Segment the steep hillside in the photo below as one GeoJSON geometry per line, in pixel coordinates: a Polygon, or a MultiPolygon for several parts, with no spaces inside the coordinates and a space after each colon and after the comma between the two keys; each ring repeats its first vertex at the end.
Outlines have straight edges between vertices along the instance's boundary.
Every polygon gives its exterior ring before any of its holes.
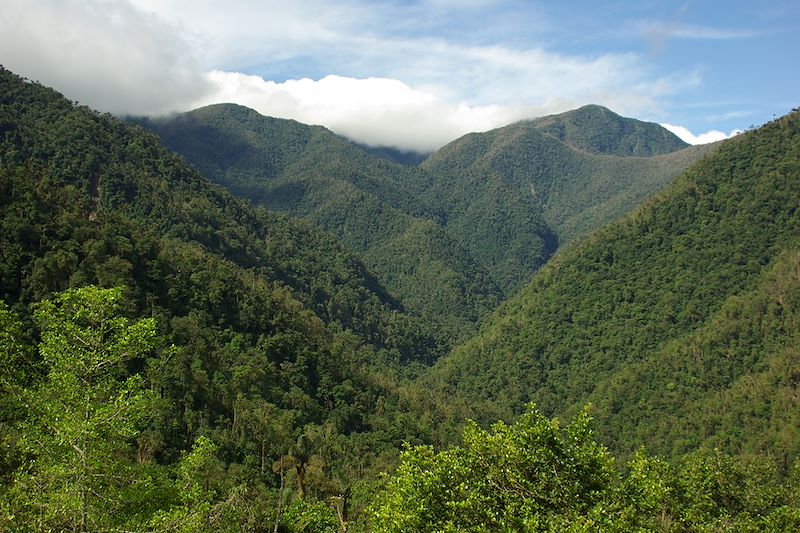
{"type": "Polygon", "coordinates": [[[693,148],[657,157],[624,157],[591,153],[598,152],[637,156],[668,152],[684,146],[661,126],[623,118],[596,106],[459,139],[432,155],[419,167],[402,166],[370,154],[325,129],[262,116],[246,108],[227,104],[206,107],[166,120],[139,122],[157,132],[166,143],[213,179],[241,196],[314,222],[365,255],[368,266],[405,305],[449,333],[450,338],[470,329],[473,319],[519,288],[559,247],[624,214],[706,152],[709,147],[693,148]],[[551,136],[547,125],[560,124],[570,135],[551,136]],[[419,296],[439,292],[442,301],[419,296]],[[436,265],[434,272],[420,270],[420,265],[436,265]],[[393,253],[399,244],[405,254],[393,253]],[[633,143],[637,149],[621,149],[633,143]],[[409,234],[421,240],[410,242],[409,234]]]}
{"type": "Polygon", "coordinates": [[[472,331],[476,320],[498,304],[502,296],[500,290],[478,263],[431,218],[436,218],[425,198],[410,195],[405,185],[415,170],[369,154],[323,128],[303,125],[296,122],[264,117],[252,110],[237,105],[223,104],[199,109],[168,120],[140,122],[158,133],[167,146],[181,154],[216,182],[255,202],[308,220],[333,234],[361,254],[369,267],[404,306],[435,326],[443,338],[454,340],[472,331]]]}
{"type": "MultiPolygon", "coordinates": [[[[379,397],[390,397],[392,376],[404,363],[435,358],[437,348],[428,325],[406,315],[352,253],[328,236],[302,223],[255,208],[207,180],[159,144],[154,134],[72,104],[58,93],[0,70],[0,297],[30,327],[32,304],[59,291],[88,284],[125,287],[123,313],[132,318],[155,318],[162,351],[131,363],[129,370],[139,372],[165,400],[144,442],[149,456],[173,461],[201,435],[212,436],[231,465],[260,454],[262,475],[265,461],[274,461],[311,425],[325,425],[332,440],[369,432],[379,397]],[[284,425],[261,435],[245,433],[235,421],[258,415],[258,409],[268,409],[271,423],[284,425]]],[[[369,450],[358,452],[357,435],[349,447],[363,459],[379,455],[385,446],[394,449],[396,435],[372,436],[369,450]]],[[[263,478],[270,486],[277,478],[263,478]]],[[[5,447],[0,462],[8,460],[5,447]]],[[[0,432],[5,440],[7,425],[0,432]]]]}
{"type": "Polygon", "coordinates": [[[800,250],[790,248],[759,276],[753,288],[731,296],[698,328],[669,342],[601,384],[590,398],[608,424],[605,433],[627,441],[650,442],[650,448],[668,456],[676,456],[701,446],[738,452],[768,454],[776,459],[785,472],[790,466],[790,461],[798,456],[800,413],[798,406],[798,386],[800,379],[800,250]]]}
{"type": "Polygon", "coordinates": [[[426,383],[445,388],[447,398],[457,395],[480,400],[476,409],[489,419],[518,412],[527,401],[534,400],[548,413],[566,413],[594,400],[600,434],[615,449],[628,451],[642,443],[670,453],[709,443],[737,453],[768,449],[786,458],[798,456],[796,373],[797,369],[797,250],[800,227],[800,111],[782,119],[723,143],[712,155],[694,165],[666,191],[620,223],[609,226],[544,268],[520,294],[499,308],[477,336],[439,363],[426,383]]]}
{"type": "MultiPolygon", "coordinates": [[[[652,157],[625,157],[590,153],[577,149],[542,131],[537,122],[521,122],[489,132],[467,135],[442,148],[423,163],[422,168],[432,176],[421,182],[415,182],[417,193],[440,199],[434,207],[444,218],[451,234],[464,243],[471,254],[492,273],[502,288],[509,294],[528,280],[531,273],[544,263],[559,246],[581,237],[628,212],[646,198],[665,186],[693,162],[712,150],[712,146],[693,147],[669,154],[652,157]]],[[[619,138],[620,142],[637,137],[635,132],[619,138]]],[[[613,129],[605,133],[611,138],[618,139],[613,129]]],[[[661,127],[649,123],[645,131],[661,127]]]]}
{"type": "Polygon", "coordinates": [[[578,109],[561,114],[542,117],[532,121],[532,124],[543,132],[556,138],[575,148],[593,153],[624,156],[646,156],[666,154],[689,147],[689,145],[658,124],[645,122],[620,116],[606,108],[596,105],[588,105],[578,109]]]}
{"type": "Polygon", "coordinates": [[[274,180],[287,176],[319,175],[352,182],[364,191],[378,196],[391,206],[409,212],[422,211],[425,207],[405,196],[402,185],[404,168],[380,157],[372,156],[343,138],[320,126],[310,126],[291,120],[264,117],[252,109],[233,104],[215,104],[167,119],[156,120],[142,119],[138,120],[142,125],[157,132],[165,145],[185,157],[214,181],[259,203],[290,203],[291,198],[282,200],[283,196],[271,190],[274,180]]]}
{"type": "MultiPolygon", "coordinates": [[[[3,298],[28,302],[69,286],[72,266],[79,270],[86,254],[83,232],[101,231],[107,217],[145,226],[147,233],[196,245],[239,268],[262,274],[295,290],[296,296],[330,322],[337,322],[362,334],[369,332],[357,323],[365,317],[355,316],[350,308],[357,303],[371,308],[369,321],[386,311],[388,317],[400,308],[354,256],[334,240],[309,227],[265,211],[254,209],[206,180],[160,146],[156,138],[135,127],[129,127],[83,108],[74,108],[50,90],[31,83],[23,83],[4,70],[2,125],[4,135],[2,167],[8,181],[5,212],[9,223],[23,224],[12,237],[24,237],[8,243],[4,257],[10,261],[22,261],[2,270],[17,275],[2,289],[3,298]],[[85,220],[71,225],[46,210],[69,211],[71,217],[85,220]],[[50,259],[50,245],[58,248],[73,246],[60,260],[50,259]],[[25,218],[46,220],[53,229],[28,225],[25,218]],[[30,261],[56,266],[63,271],[40,269],[30,261]],[[40,274],[41,287],[26,277],[40,274]],[[42,197],[24,208],[17,202],[33,202],[32,194],[42,197]],[[65,238],[64,231],[78,235],[72,239],[65,238]],[[92,231],[78,226],[98,226],[92,231]]],[[[86,281],[97,281],[91,274],[86,281]]]]}

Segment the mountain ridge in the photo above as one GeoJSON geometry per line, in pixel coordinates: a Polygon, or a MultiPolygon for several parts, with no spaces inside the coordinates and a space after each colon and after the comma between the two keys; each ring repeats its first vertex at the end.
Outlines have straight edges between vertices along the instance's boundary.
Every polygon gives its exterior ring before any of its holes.
{"type": "MultiPolygon", "coordinates": [[[[423,168],[441,177],[433,186],[425,185],[437,197],[455,196],[448,205],[439,207],[451,225],[454,215],[458,222],[460,239],[468,239],[471,220],[463,215],[475,198],[487,193],[487,188],[498,181],[510,192],[505,198],[517,203],[516,211],[527,217],[538,216],[538,221],[529,219],[524,225],[546,227],[542,243],[554,242],[547,234],[557,236],[556,246],[545,244],[538,253],[528,245],[521,246],[535,252],[525,257],[512,257],[504,270],[506,292],[512,292],[555,251],[555,247],[578,239],[627,212],[648,196],[658,191],[692,163],[714,150],[714,145],[691,147],[658,156],[623,156],[589,153],[575,148],[544,132],[532,121],[523,121],[484,133],[469,134],[442,148],[421,164],[423,168]]],[[[506,244],[515,242],[519,227],[505,227],[502,215],[490,214],[496,220],[491,229],[497,236],[509,232],[506,244]]]]}
{"type": "MultiPolygon", "coordinates": [[[[144,124],[160,134],[166,144],[183,155],[219,183],[252,200],[310,220],[333,233],[360,252],[377,260],[370,265],[374,270],[388,263],[373,250],[386,247],[385,242],[375,241],[373,234],[400,239],[409,227],[429,219],[441,226],[437,240],[449,239],[452,247],[462,247],[471,261],[449,265],[450,274],[439,279],[438,285],[448,285],[450,275],[484,286],[484,304],[513,293],[558,247],[615,218],[661,187],[710,148],[686,149],[649,168],[649,161],[583,152],[548,134],[532,122],[519,123],[482,134],[469,134],[436,151],[415,167],[399,165],[367,153],[325,129],[308,127],[302,135],[303,141],[291,147],[275,144],[304,128],[298,123],[266,118],[240,107],[221,103],[165,121],[151,121],[144,124]],[[228,142],[241,142],[243,151],[250,151],[268,162],[262,167],[244,157],[228,161],[223,169],[218,165],[228,159],[224,149],[228,142]],[[547,191],[541,180],[577,184],[550,202],[530,192],[547,191]],[[294,150],[295,161],[278,168],[269,164],[288,150],[294,150]],[[582,203],[567,207],[565,198],[577,188],[583,195],[582,203]],[[331,218],[327,199],[351,197],[338,203],[335,211],[345,214],[331,218]],[[201,141],[210,128],[216,128],[212,143],[201,141]],[[504,160],[518,161],[515,168],[498,164],[504,160]],[[368,204],[372,206],[369,215],[358,213],[368,204]],[[593,164],[605,169],[597,173],[590,170],[593,164]],[[574,219],[563,220],[565,212],[575,214],[574,219]],[[214,144],[223,147],[217,158],[214,144]],[[599,183],[593,191],[586,183],[599,183]],[[509,139],[504,132],[518,132],[509,139]],[[246,121],[235,118],[246,114],[246,121]]],[[[414,287],[385,270],[378,272],[400,298],[414,287]]],[[[431,319],[455,306],[432,310],[427,300],[414,297],[407,304],[431,319]]],[[[660,132],[661,126],[625,119],[605,110],[619,122],[660,132]]]]}
{"type": "MultiPolygon", "coordinates": [[[[657,416],[658,394],[668,388],[667,372],[657,364],[668,343],[686,337],[699,328],[707,328],[724,304],[757,289],[781,257],[796,257],[792,251],[798,245],[800,190],[794,177],[800,172],[800,111],[721,144],[714,153],[689,168],[676,182],[620,221],[601,229],[547,264],[518,295],[501,305],[482,325],[480,333],[442,359],[426,378],[425,387],[438,383],[449,397],[459,392],[477,401],[487,419],[512,416],[514,409],[533,398],[547,414],[568,414],[591,400],[597,407],[598,425],[607,445],[630,452],[625,443],[639,443],[645,426],[669,443],[670,432],[658,428],[659,417],[648,426],[645,420],[657,416]],[[651,399],[640,398],[635,373],[627,374],[626,419],[617,420],[621,407],[615,405],[612,382],[632,370],[640,358],[650,358],[649,376],[657,380],[651,399]],[[646,401],[652,406],[644,418],[635,409],[646,401]]],[[[757,362],[769,359],[772,351],[747,323],[725,327],[753,340],[752,356],[757,362]]],[[[737,442],[729,435],[741,430],[741,425],[729,419],[712,432],[717,444],[737,442]]],[[[727,384],[713,384],[713,372],[705,372],[694,385],[702,391],[714,390],[724,398],[727,384]]],[[[786,310],[774,335],[792,334],[794,310],[786,310]]],[[[787,275],[784,300],[789,306],[799,288],[796,279],[787,275]]],[[[765,281],[758,298],[767,308],[777,300],[768,296],[774,285],[765,281]]],[[[692,350],[687,351],[673,368],[691,368],[692,350]]],[[[646,444],[664,452],[686,451],[679,445],[671,450],[655,441],[646,444]]],[[[725,357],[725,342],[716,342],[712,357],[725,357]]],[[[748,366],[740,360],[736,372],[746,379],[748,366]]],[[[695,398],[696,405],[711,405],[710,397],[695,398]]],[[[700,410],[695,409],[692,424],[699,423],[700,410]]],[[[672,407],[677,418],[682,408],[678,402],[672,407]]],[[[787,457],[795,457],[800,450],[793,446],[787,457]]],[[[783,359],[782,365],[795,368],[791,360],[783,359]]],[[[752,417],[745,407],[741,416],[752,417]]]]}
{"type": "Polygon", "coordinates": [[[688,143],[684,142],[671,132],[657,124],[620,116],[609,109],[598,105],[587,105],[564,113],[537,118],[529,121],[542,131],[566,143],[575,148],[594,153],[625,156],[643,156],[662,155],[689,147],[688,143]]]}

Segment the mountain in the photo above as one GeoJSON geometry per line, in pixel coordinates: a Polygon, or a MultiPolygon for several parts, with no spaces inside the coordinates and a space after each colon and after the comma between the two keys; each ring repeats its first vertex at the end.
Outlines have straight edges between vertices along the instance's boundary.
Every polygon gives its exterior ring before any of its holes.
{"type": "Polygon", "coordinates": [[[141,124],[155,131],[167,146],[182,155],[211,179],[253,202],[306,219],[337,237],[361,254],[368,268],[377,274],[388,289],[405,307],[436,327],[442,338],[449,342],[472,332],[476,322],[500,302],[503,294],[482,267],[437,223],[426,199],[410,195],[405,184],[416,170],[368,153],[322,127],[304,125],[293,121],[264,117],[251,109],[231,104],[221,104],[206,107],[168,119],[154,121],[140,120],[141,124]]]}
{"type": "Polygon", "coordinates": [[[578,109],[561,114],[542,117],[532,121],[532,124],[543,132],[575,148],[592,153],[623,156],[646,156],[667,154],[690,146],[667,130],[657,124],[621,117],[605,107],[594,105],[588,105],[578,109]]]}
{"type": "MultiPolygon", "coordinates": [[[[561,246],[576,240],[623,215],[666,185],[692,163],[713,150],[714,146],[692,147],[653,157],[635,157],[589,153],[543,131],[541,124],[546,122],[570,123],[588,108],[536,121],[524,121],[484,133],[469,134],[449,144],[430,156],[421,166],[431,176],[414,183],[416,194],[440,200],[433,207],[444,219],[449,232],[490,272],[508,295],[513,294],[561,246]]],[[[638,136],[638,129],[631,127],[632,132],[624,135],[612,129],[604,134],[623,143],[638,136]]],[[[589,110],[601,110],[603,116],[616,117],[612,122],[640,124],[595,106],[589,110]]],[[[642,131],[669,133],[658,125],[641,123],[642,131]]],[[[594,131],[598,132],[606,123],[599,123],[594,131]]]]}
{"type": "Polygon", "coordinates": [[[449,404],[461,402],[455,397],[469,398],[471,411],[487,420],[512,416],[532,399],[548,414],[568,415],[592,401],[599,434],[612,449],[629,453],[642,444],[669,457],[702,446],[714,446],[732,453],[769,452],[787,466],[799,453],[797,375],[798,308],[800,295],[797,255],[800,248],[800,111],[723,143],[709,156],[695,164],[663,192],[622,220],[601,230],[547,264],[519,294],[501,306],[482,327],[478,335],[441,360],[424,380],[423,390],[441,389],[449,404]]]}
{"type": "MultiPolygon", "coordinates": [[[[75,105],[54,91],[0,69],[0,509],[0,530],[393,531],[436,529],[638,529],[796,530],[798,526],[798,466],[787,476],[798,450],[798,310],[800,306],[799,227],[800,111],[723,144],[639,210],[552,258],[521,292],[494,312],[478,335],[443,358],[438,326],[409,312],[351,248],[310,224],[254,206],[208,180],[141,127],[75,105]],[[595,438],[590,425],[605,442],[626,454],[641,442],[676,460],[673,464],[638,451],[624,469],[595,438]],[[489,432],[467,422],[462,444],[449,448],[466,413],[482,422],[523,412],[513,427],[498,421],[489,432]],[[570,415],[591,400],[597,421],[582,413],[567,427],[524,404],[531,398],[548,414],[570,415]],[[719,452],[679,455],[702,446],[770,456],[739,461],[719,452]]],[[[375,198],[364,214],[391,208],[403,228],[376,228],[390,233],[364,254],[384,271],[410,277],[402,258],[430,245],[414,276],[424,276],[406,294],[429,301],[449,297],[429,291],[453,262],[476,262],[456,238],[465,202],[415,194],[450,178],[485,196],[474,204],[502,212],[516,178],[498,154],[513,154],[518,141],[540,148],[565,144],[540,131],[501,143],[500,137],[478,136],[478,149],[451,159],[453,175],[394,165],[364,153],[375,174],[332,147],[324,130],[280,124],[294,141],[279,151],[249,154],[274,168],[282,185],[311,187],[298,198],[349,231],[363,230],[351,199],[375,198]],[[493,181],[484,188],[479,175],[494,167],[493,181]],[[324,194],[342,192],[328,204],[324,194]]],[[[457,287],[469,302],[483,285],[457,287]]],[[[215,135],[236,162],[238,145],[215,135]]],[[[545,151],[519,163],[555,161],[545,151]]],[[[474,212],[476,227],[495,222],[474,212]]],[[[546,209],[527,220],[544,221],[546,209]]]]}
{"type": "Polygon", "coordinates": [[[337,236],[364,256],[367,265],[407,307],[445,331],[451,339],[472,331],[476,320],[522,285],[561,246],[620,216],[664,185],[711,148],[691,148],[655,157],[627,157],[589,153],[573,146],[582,117],[600,109],[601,117],[586,123],[586,138],[612,140],[620,146],[637,141],[655,154],[686,147],[659,125],[625,119],[596,106],[530,123],[521,123],[482,134],[470,134],[437,151],[417,167],[397,164],[372,154],[325,129],[262,116],[242,106],[221,103],[167,119],[138,121],[158,133],[167,146],[179,153],[216,182],[253,201],[307,219],[337,236]],[[571,124],[569,138],[558,139],[545,132],[547,123],[571,124]]]}
{"type": "MultiPolygon", "coordinates": [[[[161,145],[155,134],[73,104],[54,91],[0,69],[0,297],[28,328],[28,340],[37,338],[31,323],[32,305],[61,291],[90,284],[105,287],[124,286],[124,316],[154,319],[162,350],[130,363],[128,371],[138,373],[164,398],[153,427],[149,427],[146,456],[174,462],[201,435],[213,437],[229,464],[244,464],[248,456],[274,462],[307,427],[325,426],[331,441],[353,438],[347,447],[362,460],[395,449],[397,434],[370,432],[372,422],[386,428],[386,414],[374,419],[375,407],[392,398],[393,377],[411,362],[428,362],[439,349],[430,326],[407,314],[349,249],[324,233],[304,223],[253,206],[206,179],[161,145]],[[270,410],[276,433],[246,436],[237,420],[253,418],[261,408],[270,410]],[[368,449],[358,442],[364,433],[370,433],[368,449]]],[[[5,387],[7,362],[4,358],[0,373],[0,387],[5,387]]],[[[10,452],[4,447],[0,463],[7,466],[10,452]]],[[[0,435],[7,442],[9,425],[1,426],[0,435]]],[[[36,370],[29,377],[36,383],[43,378],[36,370]]],[[[4,425],[12,411],[3,412],[4,425]]]]}

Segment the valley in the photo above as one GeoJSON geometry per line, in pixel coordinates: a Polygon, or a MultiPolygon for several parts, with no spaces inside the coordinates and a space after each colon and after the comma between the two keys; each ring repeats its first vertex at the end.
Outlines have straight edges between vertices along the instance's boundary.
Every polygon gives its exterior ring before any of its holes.
{"type": "Polygon", "coordinates": [[[0,529],[100,531],[709,531],[787,531],[800,526],[798,309],[800,305],[800,111],[717,144],[688,146],[662,127],[589,106],[458,138],[424,158],[366,149],[320,126],[263,116],[241,105],[219,104],[160,119],[121,119],[74,104],[54,90],[4,70],[0,71],[0,417],[0,529]]]}

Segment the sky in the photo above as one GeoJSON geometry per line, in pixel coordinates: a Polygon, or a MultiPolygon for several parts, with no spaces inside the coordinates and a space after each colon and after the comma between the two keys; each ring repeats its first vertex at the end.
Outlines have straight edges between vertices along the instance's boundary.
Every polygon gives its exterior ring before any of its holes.
{"type": "Polygon", "coordinates": [[[800,4],[795,0],[669,2],[644,0],[633,2],[482,0],[422,0],[418,1],[316,0],[0,0],[0,63],[13,72],[52,87],[76,102],[119,115],[165,115],[225,101],[248,106],[266,115],[321,125],[363,144],[429,152],[468,132],[484,131],[519,120],[566,111],[588,104],[601,104],[622,115],[660,123],[691,144],[714,141],[781,116],[800,105],[800,4]]]}

